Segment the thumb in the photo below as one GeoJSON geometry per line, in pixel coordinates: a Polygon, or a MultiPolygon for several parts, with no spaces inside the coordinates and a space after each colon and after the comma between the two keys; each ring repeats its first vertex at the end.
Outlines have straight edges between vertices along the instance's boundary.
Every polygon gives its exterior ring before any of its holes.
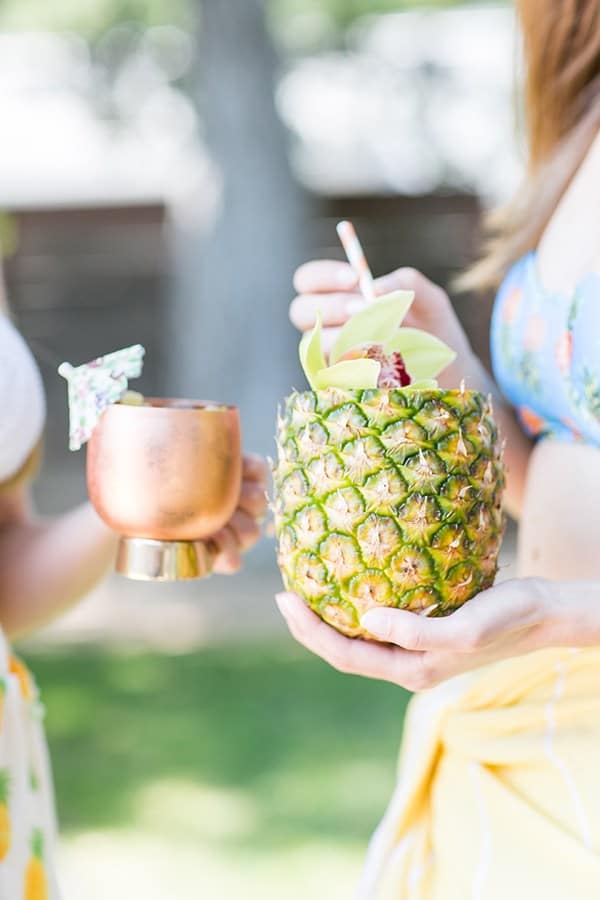
{"type": "Polygon", "coordinates": [[[469,622],[462,616],[454,614],[439,618],[428,618],[406,610],[390,608],[368,610],[361,618],[361,624],[364,629],[375,637],[382,641],[395,644],[405,649],[415,651],[444,650],[464,650],[471,649],[473,639],[469,622]]]}

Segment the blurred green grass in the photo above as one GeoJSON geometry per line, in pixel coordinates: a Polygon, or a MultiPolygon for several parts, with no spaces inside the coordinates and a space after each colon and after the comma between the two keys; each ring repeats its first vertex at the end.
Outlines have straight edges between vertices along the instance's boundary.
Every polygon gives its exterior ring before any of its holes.
{"type": "Polygon", "coordinates": [[[46,723],[53,761],[61,827],[66,839],[85,833],[118,829],[149,834],[175,846],[184,840],[218,856],[224,867],[237,859],[261,858],[266,866],[255,877],[265,878],[269,863],[312,844],[335,848],[359,865],[369,836],[383,811],[393,785],[398,746],[408,694],[391,685],[341,675],[288,642],[206,649],[185,655],[114,651],[100,648],[57,648],[26,653],[41,688],[47,710],[46,723]]]}

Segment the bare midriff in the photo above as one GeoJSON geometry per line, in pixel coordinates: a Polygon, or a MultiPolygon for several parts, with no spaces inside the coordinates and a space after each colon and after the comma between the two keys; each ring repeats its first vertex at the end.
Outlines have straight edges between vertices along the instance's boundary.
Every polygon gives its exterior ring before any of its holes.
{"type": "Polygon", "coordinates": [[[520,524],[518,551],[518,570],[520,577],[537,576],[557,580],[600,579],[600,450],[589,445],[561,443],[547,438],[537,444],[531,456],[520,524]]]}

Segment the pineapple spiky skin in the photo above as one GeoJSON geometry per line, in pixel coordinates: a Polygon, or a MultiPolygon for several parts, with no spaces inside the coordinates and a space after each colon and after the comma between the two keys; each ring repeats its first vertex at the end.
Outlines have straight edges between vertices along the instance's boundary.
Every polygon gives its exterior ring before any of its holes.
{"type": "Polygon", "coordinates": [[[501,504],[504,474],[497,429],[488,399],[478,392],[398,389],[345,390],[333,389],[291,394],[278,421],[278,461],[274,470],[274,504],[279,563],[286,589],[297,592],[321,618],[346,635],[368,637],[359,623],[363,614],[372,607],[393,606],[436,617],[448,614],[494,582],[504,525],[501,504]]]}

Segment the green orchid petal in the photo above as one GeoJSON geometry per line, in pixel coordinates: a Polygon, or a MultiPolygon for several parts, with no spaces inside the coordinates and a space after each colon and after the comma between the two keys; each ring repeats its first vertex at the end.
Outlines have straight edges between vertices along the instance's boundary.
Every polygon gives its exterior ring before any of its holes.
{"type": "Polygon", "coordinates": [[[438,388],[438,384],[437,380],[433,379],[425,379],[412,383],[401,390],[407,391],[424,390],[433,390],[438,388]]]}
{"type": "Polygon", "coordinates": [[[363,390],[376,388],[382,366],[377,361],[368,359],[356,359],[343,361],[320,371],[315,381],[314,389],[319,390],[325,389],[330,387],[348,390],[363,390]]]}
{"type": "Polygon", "coordinates": [[[414,298],[414,292],[396,291],[380,298],[370,303],[352,317],[342,329],[331,352],[331,360],[334,364],[349,350],[367,343],[376,343],[383,344],[400,326],[414,298]]]}
{"type": "Polygon", "coordinates": [[[433,378],[454,361],[457,354],[437,338],[423,331],[411,328],[403,328],[386,341],[384,346],[386,354],[396,351],[402,355],[406,368],[412,379],[417,381],[433,378]]]}
{"type": "Polygon", "coordinates": [[[299,351],[300,361],[308,382],[313,390],[317,389],[316,382],[317,376],[326,366],[326,362],[322,348],[322,317],[320,311],[317,315],[316,323],[312,331],[306,333],[301,340],[299,347],[299,351]]]}

